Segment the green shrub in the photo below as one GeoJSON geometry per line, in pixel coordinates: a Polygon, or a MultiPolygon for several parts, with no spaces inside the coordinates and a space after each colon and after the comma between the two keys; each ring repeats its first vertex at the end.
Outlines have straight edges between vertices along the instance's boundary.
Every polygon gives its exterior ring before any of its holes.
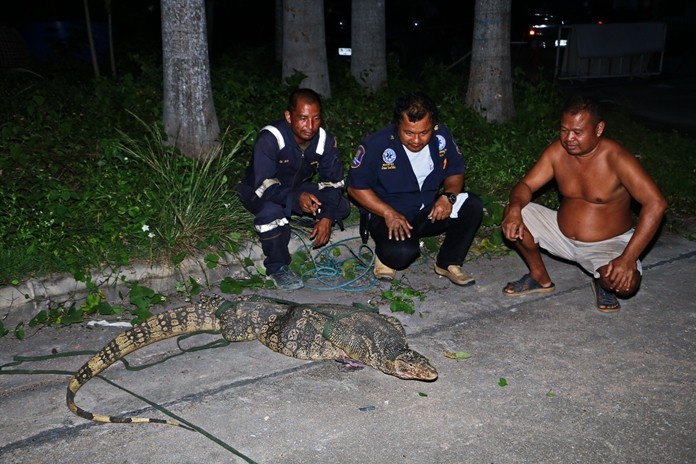
{"type": "MultiPolygon", "coordinates": [[[[77,276],[97,266],[128,264],[138,259],[177,259],[196,250],[214,254],[219,247],[228,249],[250,229],[250,217],[238,204],[232,189],[247,164],[258,129],[272,120],[282,118],[290,88],[279,83],[279,66],[274,60],[254,52],[215,65],[212,78],[217,115],[223,131],[223,145],[211,162],[201,166],[177,155],[162,143],[160,130],[162,107],[162,73],[156,58],[132,55],[121,68],[129,71],[120,78],[81,79],[56,73],[44,76],[26,73],[0,83],[0,174],[4,178],[0,186],[0,286],[19,282],[25,278],[55,272],[70,272],[77,276]]],[[[515,118],[508,124],[489,124],[465,105],[466,77],[432,65],[416,81],[392,71],[385,89],[369,95],[354,82],[345,62],[332,63],[333,99],[324,102],[324,125],[338,139],[346,171],[362,138],[390,121],[394,99],[409,90],[423,89],[439,103],[443,121],[452,131],[468,164],[467,187],[483,197],[487,212],[479,238],[484,254],[496,250],[500,242],[498,228],[509,189],[528,170],[544,147],[556,137],[561,94],[555,84],[541,80],[532,81],[516,71],[514,78],[515,118]]],[[[696,204],[695,168],[692,153],[693,142],[675,133],[656,133],[619,114],[609,114],[608,132],[639,156],[644,167],[654,177],[670,202],[670,214],[688,214],[696,204]]],[[[542,201],[552,205],[559,200],[552,188],[542,196],[542,201]]]]}

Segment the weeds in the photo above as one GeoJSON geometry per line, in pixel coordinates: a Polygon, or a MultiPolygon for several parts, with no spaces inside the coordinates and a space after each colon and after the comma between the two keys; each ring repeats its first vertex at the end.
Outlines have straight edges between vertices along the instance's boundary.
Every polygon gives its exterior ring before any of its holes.
{"type": "Polygon", "coordinates": [[[414,314],[415,310],[415,300],[423,301],[426,294],[407,285],[401,279],[393,279],[391,282],[390,288],[381,293],[381,298],[389,302],[391,312],[403,312],[407,314],[414,314]]]}
{"type": "Polygon", "coordinates": [[[204,162],[199,163],[177,153],[164,142],[161,129],[151,126],[143,140],[135,140],[126,134],[122,134],[124,141],[117,146],[123,162],[135,161],[141,165],[144,177],[149,178],[142,193],[147,209],[153,213],[148,223],[142,225],[142,230],[150,239],[159,239],[162,249],[190,252],[197,250],[203,241],[205,247],[220,241],[231,243],[238,242],[239,232],[250,227],[250,216],[246,214],[236,194],[230,184],[229,173],[236,174],[232,169],[236,162],[236,156],[244,139],[239,139],[231,150],[227,151],[224,142],[217,146],[204,162]]]}

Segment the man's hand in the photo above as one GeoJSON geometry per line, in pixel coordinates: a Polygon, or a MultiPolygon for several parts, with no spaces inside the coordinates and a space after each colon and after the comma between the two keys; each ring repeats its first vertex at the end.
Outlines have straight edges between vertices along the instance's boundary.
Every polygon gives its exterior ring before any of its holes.
{"type": "Polygon", "coordinates": [[[406,218],[395,210],[392,210],[385,214],[384,218],[388,231],[388,239],[404,240],[409,237],[410,239],[412,227],[406,218]]]}
{"type": "Polygon", "coordinates": [[[314,240],[313,244],[313,248],[318,248],[324,245],[329,241],[331,234],[332,224],[332,220],[328,218],[321,218],[315,225],[309,238],[314,240]]]}
{"type": "Polygon", "coordinates": [[[431,210],[428,215],[428,217],[431,221],[433,223],[438,220],[446,220],[451,214],[453,209],[453,205],[449,201],[444,195],[441,195],[435,202],[431,210]]]}
{"type": "Polygon", "coordinates": [[[611,261],[605,266],[599,269],[600,275],[603,280],[608,286],[610,290],[622,296],[630,294],[634,292],[640,282],[640,274],[637,270],[637,267],[635,259],[621,255],[611,261]]]}
{"type": "Polygon", "coordinates": [[[404,216],[382,200],[370,189],[355,189],[348,187],[349,195],[365,208],[374,214],[384,218],[385,224],[388,230],[388,239],[403,240],[410,238],[412,226],[404,216]]]}
{"type": "Polygon", "coordinates": [[[302,192],[299,199],[299,203],[301,210],[305,213],[312,214],[314,217],[320,210],[321,203],[316,196],[308,192],[302,192]]]}
{"type": "Polygon", "coordinates": [[[524,231],[525,229],[521,214],[521,210],[518,208],[511,208],[510,205],[506,205],[504,212],[504,216],[500,226],[504,237],[511,241],[522,240],[524,239],[524,231]]]}

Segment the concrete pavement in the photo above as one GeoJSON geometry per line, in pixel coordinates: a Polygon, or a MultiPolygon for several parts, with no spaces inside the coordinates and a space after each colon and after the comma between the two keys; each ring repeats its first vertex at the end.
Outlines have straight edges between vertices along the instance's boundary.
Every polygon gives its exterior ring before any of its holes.
{"type": "MultiPolygon", "coordinates": [[[[502,285],[526,272],[517,255],[465,263],[478,280],[474,287],[458,288],[433,273],[432,262],[418,263],[400,275],[410,287],[427,293],[413,315],[395,314],[404,324],[412,348],[429,357],[440,373],[432,383],[400,380],[369,368],[355,370],[331,361],[309,362],[283,356],[254,341],[186,353],[140,371],[129,371],[117,363],[103,374],[112,382],[164,407],[201,429],[202,433],[156,424],[98,424],[76,417],[64,405],[68,374],[0,374],[0,463],[196,463],[528,463],[696,463],[696,304],[696,242],[664,232],[645,258],[643,286],[635,297],[622,301],[622,311],[610,316],[594,310],[589,277],[572,264],[546,259],[558,290],[551,294],[511,298],[501,294],[502,285]],[[471,353],[469,360],[445,358],[444,351],[471,353]]],[[[15,356],[38,356],[98,349],[124,329],[113,327],[86,327],[46,328],[21,343],[10,336],[0,339],[0,366],[12,362],[15,356]]],[[[91,412],[166,417],[139,399],[96,378],[77,393],[77,404],[91,412]]],[[[388,303],[379,296],[389,285],[384,283],[360,293],[310,290],[262,293],[302,302],[378,303],[382,313],[389,313],[388,303]]],[[[3,367],[3,373],[13,369],[75,371],[90,357],[83,354],[3,367]]],[[[167,340],[131,354],[128,360],[136,366],[180,352],[174,340],[167,340]]],[[[203,335],[182,341],[183,348],[201,345],[218,337],[203,335]]]]}
{"type": "MultiPolygon", "coordinates": [[[[118,363],[103,373],[110,381],[164,407],[202,430],[198,433],[163,425],[96,424],[73,415],[65,406],[65,390],[70,376],[90,357],[86,353],[63,357],[55,355],[98,350],[124,328],[76,326],[44,329],[20,342],[10,335],[0,339],[0,463],[244,463],[556,463],[696,463],[696,290],[696,242],[664,232],[644,260],[644,280],[639,294],[623,303],[619,314],[607,315],[594,310],[589,277],[573,265],[546,259],[558,290],[551,294],[511,298],[500,293],[505,282],[518,278],[527,270],[517,256],[482,259],[465,264],[478,280],[474,287],[458,288],[433,273],[431,261],[415,265],[400,275],[408,286],[426,293],[413,315],[395,313],[405,327],[412,348],[429,357],[440,373],[435,383],[399,380],[371,369],[353,370],[333,362],[308,362],[282,356],[254,341],[186,353],[145,369],[131,372],[118,363]],[[471,353],[470,359],[455,360],[443,356],[446,351],[471,353]]],[[[696,135],[692,80],[667,78],[640,83],[605,81],[574,83],[652,123],[696,135]]],[[[5,326],[11,329],[18,320],[28,321],[48,301],[72,300],[84,294],[84,286],[66,277],[30,280],[17,288],[0,288],[0,311],[6,315],[5,326]]],[[[97,413],[167,417],[129,393],[95,378],[77,394],[77,404],[97,413]]],[[[388,314],[388,302],[379,296],[390,285],[382,283],[363,292],[305,290],[262,293],[300,302],[371,302],[388,314]]],[[[157,291],[170,294],[180,276],[168,270],[141,265],[120,274],[157,291]]],[[[127,358],[134,365],[150,363],[181,352],[173,339],[135,352],[127,358]]],[[[236,270],[232,268],[209,270],[194,261],[183,272],[202,281],[218,281],[236,270]]],[[[210,334],[181,341],[184,349],[218,339],[210,334]]],[[[358,236],[355,227],[335,236],[335,240],[358,236]]],[[[252,245],[243,253],[260,260],[260,250],[252,245]]],[[[107,292],[110,302],[116,301],[117,287],[107,292]]],[[[683,236],[696,236],[695,223],[683,236]]],[[[118,279],[120,275],[105,275],[95,280],[118,279]]]]}

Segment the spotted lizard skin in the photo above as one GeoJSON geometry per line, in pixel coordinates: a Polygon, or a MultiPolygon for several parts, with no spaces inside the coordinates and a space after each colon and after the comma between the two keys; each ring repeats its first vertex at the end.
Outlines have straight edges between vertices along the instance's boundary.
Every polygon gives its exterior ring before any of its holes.
{"type": "Polygon", "coordinates": [[[273,351],[302,360],[352,360],[398,378],[431,381],[436,379],[438,374],[427,358],[409,348],[404,328],[395,317],[358,309],[352,306],[332,304],[300,304],[254,295],[230,301],[219,296],[202,296],[199,303],[161,313],[118,335],[81,367],[68,383],[66,399],[68,408],[79,417],[97,422],[112,423],[158,423],[181,426],[178,422],[164,419],[102,415],[86,411],[75,404],[75,396],[80,388],[115,362],[136,350],[168,338],[201,331],[217,331],[229,342],[258,340],[273,351]]]}

